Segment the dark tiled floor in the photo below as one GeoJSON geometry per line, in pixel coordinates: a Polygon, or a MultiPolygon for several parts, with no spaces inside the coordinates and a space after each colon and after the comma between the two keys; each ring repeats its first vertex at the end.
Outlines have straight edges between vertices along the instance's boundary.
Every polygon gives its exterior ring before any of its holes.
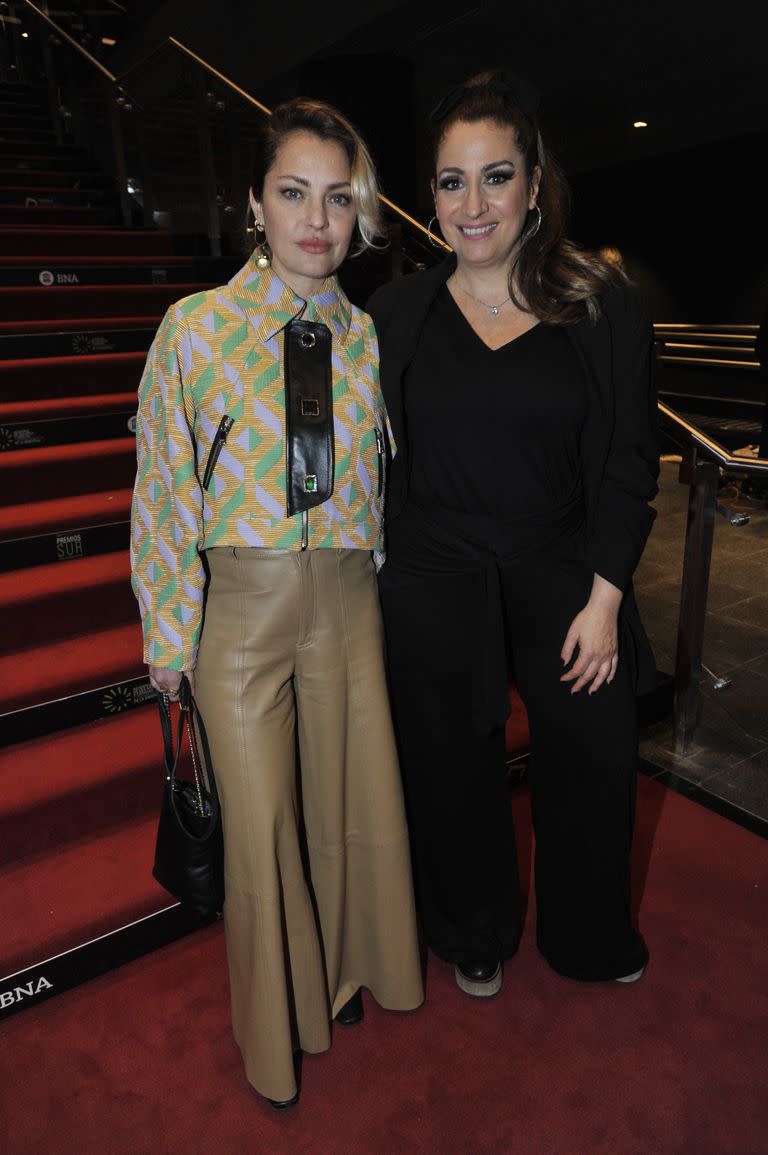
{"type": "MultiPolygon", "coordinates": [[[[768,822],[768,509],[750,509],[750,523],[736,528],[719,516],[716,521],[703,660],[717,675],[732,678],[732,687],[716,692],[707,681],[702,683],[700,719],[691,750],[685,756],[675,753],[671,718],[642,731],[641,753],[645,761],[750,814],[768,822]]],[[[638,602],[661,669],[673,673],[688,491],[678,480],[678,462],[669,459],[662,464],[656,523],[635,579],[638,602]]]]}

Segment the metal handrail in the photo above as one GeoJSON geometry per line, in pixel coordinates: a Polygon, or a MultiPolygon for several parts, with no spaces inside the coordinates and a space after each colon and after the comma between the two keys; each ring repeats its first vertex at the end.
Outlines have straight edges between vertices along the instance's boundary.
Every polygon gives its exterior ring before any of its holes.
{"type": "Polygon", "coordinates": [[[732,454],[728,450],[663,402],[659,401],[658,406],[660,412],[675,428],[685,434],[686,443],[702,451],[717,463],[723,469],[740,473],[745,472],[760,474],[768,472],[768,458],[747,458],[732,454]]]}
{"type": "MultiPolygon", "coordinates": [[[[663,402],[658,402],[659,412],[683,444],[679,480],[689,486],[689,493],[674,675],[674,700],[673,711],[675,747],[678,753],[685,754],[690,750],[698,719],[700,680],[707,669],[703,662],[703,643],[716,512],[724,513],[733,526],[744,525],[750,518],[742,514],[736,517],[717,501],[721,473],[768,475],[768,458],[744,458],[733,454],[663,402]]],[[[722,687],[731,684],[710,673],[714,685],[722,687]]]]}
{"type": "Polygon", "coordinates": [[[246,91],[183,43],[173,36],[169,36],[167,41],[209,72],[227,86],[266,115],[272,116],[271,110],[246,91]]]}
{"type": "Polygon", "coordinates": [[[22,0],[29,8],[55,31],[57,35],[66,41],[107,79],[119,88],[120,85],[119,78],[73,37],[52,19],[49,15],[30,0],[22,0]]]}

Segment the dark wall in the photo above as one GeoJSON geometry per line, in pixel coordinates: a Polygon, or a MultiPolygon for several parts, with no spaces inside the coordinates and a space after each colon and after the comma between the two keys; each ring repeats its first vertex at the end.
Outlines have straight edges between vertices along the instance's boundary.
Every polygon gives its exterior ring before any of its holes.
{"type": "Polygon", "coordinates": [[[758,322],[768,302],[768,230],[765,223],[768,198],[768,132],[735,138],[627,165],[579,175],[574,181],[574,237],[591,246],[613,245],[623,254],[628,270],[650,297],[656,318],[668,321],[758,322]]]}

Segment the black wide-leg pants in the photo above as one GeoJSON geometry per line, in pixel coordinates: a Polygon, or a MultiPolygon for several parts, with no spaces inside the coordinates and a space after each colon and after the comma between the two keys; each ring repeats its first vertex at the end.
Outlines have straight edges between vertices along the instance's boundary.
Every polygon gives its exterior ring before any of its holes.
{"type": "MultiPolygon", "coordinates": [[[[419,912],[430,947],[446,961],[506,958],[515,952],[521,933],[521,901],[514,832],[506,787],[503,725],[478,726],[477,695],[487,671],[477,668],[487,650],[481,637],[488,620],[488,569],[441,562],[439,551],[418,557],[396,547],[380,574],[392,702],[406,793],[419,912]]],[[[645,944],[632,923],[630,904],[630,861],[637,759],[636,713],[631,664],[623,644],[615,680],[589,696],[586,689],[572,696],[570,684],[561,682],[560,651],[570,622],[587,601],[592,580],[573,545],[575,538],[498,569],[504,637],[512,672],[529,717],[532,756],[530,778],[535,841],[535,877],[538,948],[558,973],[580,980],[607,980],[634,972],[648,960],[645,944]]]]}

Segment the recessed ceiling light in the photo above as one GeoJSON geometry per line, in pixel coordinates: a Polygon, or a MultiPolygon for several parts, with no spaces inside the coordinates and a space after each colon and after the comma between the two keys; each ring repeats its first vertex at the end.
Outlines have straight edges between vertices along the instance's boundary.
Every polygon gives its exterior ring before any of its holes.
{"type": "Polygon", "coordinates": [[[113,46],[117,43],[116,39],[109,37],[101,37],[101,44],[108,46],[113,46]]]}
{"type": "Polygon", "coordinates": [[[633,123],[633,127],[638,128],[643,128],[648,127],[647,121],[641,120],[637,120],[633,123]]]}
{"type": "Polygon", "coordinates": [[[25,31],[21,33],[21,37],[27,39],[29,36],[28,32],[25,31]]]}

